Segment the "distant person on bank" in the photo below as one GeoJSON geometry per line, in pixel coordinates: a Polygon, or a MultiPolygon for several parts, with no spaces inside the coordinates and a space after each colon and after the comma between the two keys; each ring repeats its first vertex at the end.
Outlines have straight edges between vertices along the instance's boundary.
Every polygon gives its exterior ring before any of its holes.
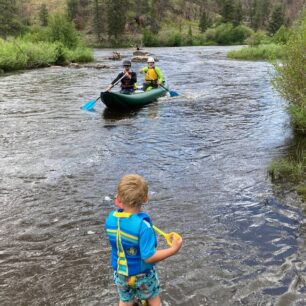
{"type": "Polygon", "coordinates": [[[111,91],[112,87],[118,83],[118,81],[121,81],[121,88],[120,92],[124,94],[131,94],[136,89],[137,77],[136,73],[131,70],[131,61],[129,60],[124,60],[123,63],[123,72],[120,72],[118,75],[111,83],[106,89],[106,91],[111,91]]]}
{"type": "Polygon", "coordinates": [[[155,61],[153,57],[149,57],[147,61],[147,66],[139,70],[140,73],[145,73],[144,79],[145,79],[143,86],[143,91],[145,91],[150,90],[154,88],[158,88],[159,85],[163,85],[165,81],[164,82],[164,77],[162,72],[160,68],[156,66],[155,65],[155,61]]]}

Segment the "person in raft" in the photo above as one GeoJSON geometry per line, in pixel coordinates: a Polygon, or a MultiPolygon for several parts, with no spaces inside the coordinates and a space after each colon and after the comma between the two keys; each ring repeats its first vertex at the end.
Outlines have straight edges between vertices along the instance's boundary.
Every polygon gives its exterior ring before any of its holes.
{"type": "Polygon", "coordinates": [[[154,88],[157,88],[160,84],[164,84],[164,77],[162,72],[160,68],[156,66],[155,65],[155,61],[153,57],[148,57],[147,62],[148,66],[143,68],[138,71],[141,73],[145,73],[144,79],[145,79],[143,86],[143,91],[150,90],[154,88]]]}
{"type": "Polygon", "coordinates": [[[134,298],[142,300],[147,300],[150,306],[161,306],[159,280],[155,268],[155,264],[177,253],[182,245],[182,238],[177,239],[173,238],[171,247],[158,250],[156,249],[157,243],[156,237],[150,217],[140,209],[148,200],[148,185],[143,177],[135,174],[129,174],[121,178],[117,188],[116,206],[122,207],[112,211],[108,216],[105,223],[106,232],[112,249],[111,254],[111,261],[114,272],[114,279],[120,299],[119,306],[132,306],[134,298]]]}
{"type": "Polygon", "coordinates": [[[117,82],[121,80],[121,88],[120,92],[124,94],[131,94],[136,88],[137,77],[136,73],[131,70],[131,61],[129,60],[124,60],[123,63],[123,72],[120,72],[118,75],[111,83],[106,89],[106,91],[111,91],[111,89],[117,82]]]}

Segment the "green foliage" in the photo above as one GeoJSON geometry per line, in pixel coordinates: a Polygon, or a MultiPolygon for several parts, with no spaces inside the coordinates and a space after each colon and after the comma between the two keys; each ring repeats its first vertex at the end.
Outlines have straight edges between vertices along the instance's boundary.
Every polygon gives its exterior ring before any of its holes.
{"type": "Polygon", "coordinates": [[[250,12],[251,26],[252,28],[256,30],[260,29],[265,28],[268,22],[269,17],[270,13],[270,9],[271,5],[269,0],[253,0],[250,12]]]}
{"type": "Polygon", "coordinates": [[[236,26],[240,25],[243,20],[244,16],[244,14],[241,1],[239,0],[238,1],[235,6],[234,9],[234,17],[233,22],[234,26],[236,26]]]}
{"type": "Polygon", "coordinates": [[[243,44],[246,38],[247,38],[253,33],[251,29],[245,26],[239,25],[241,26],[234,27],[232,23],[228,23],[226,24],[222,24],[217,27],[213,29],[209,29],[205,32],[206,40],[210,41],[214,41],[221,45],[239,44],[243,44]]]}
{"type": "Polygon", "coordinates": [[[4,71],[9,71],[14,70],[25,69],[26,67],[27,62],[27,58],[26,54],[22,51],[15,45],[11,42],[4,41],[4,40],[0,38],[0,69],[4,71]]]}
{"type": "Polygon", "coordinates": [[[175,33],[173,34],[169,37],[168,44],[170,46],[181,46],[182,44],[182,35],[179,33],[175,33]]]}
{"type": "Polygon", "coordinates": [[[111,0],[107,0],[107,23],[108,33],[109,37],[114,37],[114,41],[117,41],[118,38],[121,37],[124,31],[124,27],[126,22],[126,2],[123,0],[117,0],[115,1],[111,0]]]}
{"type": "Polygon", "coordinates": [[[274,43],[285,44],[287,43],[290,36],[290,31],[291,30],[287,29],[283,24],[273,36],[272,40],[274,43]]]}
{"type": "Polygon", "coordinates": [[[9,35],[14,35],[18,34],[22,31],[22,27],[23,27],[19,19],[18,12],[18,10],[16,0],[1,0],[0,3],[0,37],[6,38],[9,35]]]}
{"type": "Polygon", "coordinates": [[[69,49],[59,42],[52,43],[48,42],[37,42],[35,43],[21,39],[13,40],[9,42],[0,39],[0,69],[4,71],[9,71],[42,67],[45,67],[54,64],[65,64],[69,62],[87,62],[93,60],[93,52],[86,48],[80,46],[74,49],[69,49]]]}
{"type": "Polygon", "coordinates": [[[278,159],[273,161],[268,170],[268,172],[274,182],[289,181],[296,182],[300,180],[303,176],[305,172],[305,164],[301,161],[297,161],[292,158],[293,157],[287,157],[289,158],[284,158],[278,159]]]}
{"type": "Polygon", "coordinates": [[[26,33],[22,35],[22,39],[25,41],[29,41],[35,43],[37,43],[43,41],[47,42],[49,40],[48,37],[49,30],[45,27],[35,26],[30,26],[32,27],[28,27],[28,29],[26,33]]]}
{"type": "Polygon", "coordinates": [[[60,42],[66,47],[70,48],[74,48],[78,46],[80,42],[78,34],[74,27],[72,23],[68,21],[64,14],[55,14],[51,16],[50,16],[49,20],[48,33],[48,40],[51,42],[60,42]]]}
{"type": "Polygon", "coordinates": [[[82,47],[78,47],[72,50],[70,49],[66,49],[65,51],[66,59],[71,62],[83,63],[90,62],[94,60],[93,52],[90,49],[82,47]]]}
{"type": "Polygon", "coordinates": [[[66,0],[67,6],[67,11],[68,19],[71,21],[73,21],[76,17],[78,13],[78,2],[80,1],[76,0],[66,0]]]}
{"type": "Polygon", "coordinates": [[[48,15],[49,17],[48,9],[46,5],[47,4],[42,4],[40,8],[39,15],[40,25],[44,27],[48,25],[48,15]]]}
{"type": "Polygon", "coordinates": [[[143,42],[144,46],[151,47],[158,46],[158,40],[157,36],[150,31],[151,30],[145,29],[143,32],[143,42]]]}
{"type": "Polygon", "coordinates": [[[280,5],[279,5],[275,7],[272,13],[268,28],[269,29],[269,33],[272,34],[276,33],[279,29],[284,23],[284,10],[282,6],[280,5]]]}
{"type": "Polygon", "coordinates": [[[227,55],[228,57],[233,59],[250,60],[272,60],[282,58],[284,55],[284,50],[282,46],[274,44],[267,44],[265,45],[261,45],[254,47],[246,47],[239,50],[236,50],[228,52],[227,55]]]}
{"type": "Polygon", "coordinates": [[[205,11],[202,11],[199,22],[199,28],[202,33],[203,33],[212,25],[212,21],[210,16],[209,16],[208,12],[204,10],[205,11]]]}
{"type": "Polygon", "coordinates": [[[289,39],[284,48],[285,55],[281,63],[273,63],[276,71],[276,75],[273,81],[273,84],[283,97],[289,101],[290,105],[288,109],[291,116],[294,127],[298,132],[306,134],[306,79],[305,75],[306,67],[306,60],[305,56],[306,44],[306,17],[303,17],[300,22],[292,31],[289,39]]]}
{"type": "Polygon", "coordinates": [[[244,42],[252,47],[257,46],[261,44],[269,44],[271,43],[271,39],[268,37],[264,31],[258,31],[249,36],[244,42]]]}
{"type": "Polygon", "coordinates": [[[221,9],[221,14],[223,18],[223,23],[232,23],[234,19],[235,15],[235,11],[234,4],[232,0],[224,0],[222,10],[221,9]]]}

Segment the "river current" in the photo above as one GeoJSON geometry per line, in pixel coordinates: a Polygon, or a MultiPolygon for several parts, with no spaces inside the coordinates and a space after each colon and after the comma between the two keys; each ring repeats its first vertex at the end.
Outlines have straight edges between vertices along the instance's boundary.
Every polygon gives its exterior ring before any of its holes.
{"type": "MultiPolygon", "coordinates": [[[[80,110],[81,105],[98,96],[121,69],[121,63],[108,60],[112,50],[95,50],[96,61],[112,66],[108,69],[53,67],[6,75],[0,78],[0,172],[0,305],[117,305],[117,298],[109,261],[110,250],[103,227],[106,216],[113,207],[113,198],[119,178],[126,173],[137,173],[144,176],[149,183],[150,201],[144,208],[151,216],[155,224],[165,231],[178,231],[184,238],[183,248],[178,254],[157,265],[161,283],[163,305],[279,305],[306,305],[306,290],[305,217],[299,207],[297,197],[278,197],[266,171],[273,159],[284,154],[292,138],[288,117],[285,111],[286,103],[272,90],[269,80],[273,72],[271,66],[264,62],[233,61],[226,58],[226,52],[234,47],[147,48],[158,61],[171,89],[180,93],[179,97],[164,97],[142,109],[131,113],[109,113],[99,101],[94,112],[80,110]]],[[[131,57],[133,49],[120,49],[125,59],[131,57]]],[[[132,64],[135,72],[144,64],[132,64]]],[[[166,245],[159,237],[159,247],[166,245]]]]}

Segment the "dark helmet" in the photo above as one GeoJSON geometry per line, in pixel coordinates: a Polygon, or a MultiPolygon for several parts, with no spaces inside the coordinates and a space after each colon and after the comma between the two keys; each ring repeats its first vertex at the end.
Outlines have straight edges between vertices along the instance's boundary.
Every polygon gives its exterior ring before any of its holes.
{"type": "Polygon", "coordinates": [[[131,66],[131,61],[129,60],[124,60],[123,62],[123,66],[131,66]]]}

